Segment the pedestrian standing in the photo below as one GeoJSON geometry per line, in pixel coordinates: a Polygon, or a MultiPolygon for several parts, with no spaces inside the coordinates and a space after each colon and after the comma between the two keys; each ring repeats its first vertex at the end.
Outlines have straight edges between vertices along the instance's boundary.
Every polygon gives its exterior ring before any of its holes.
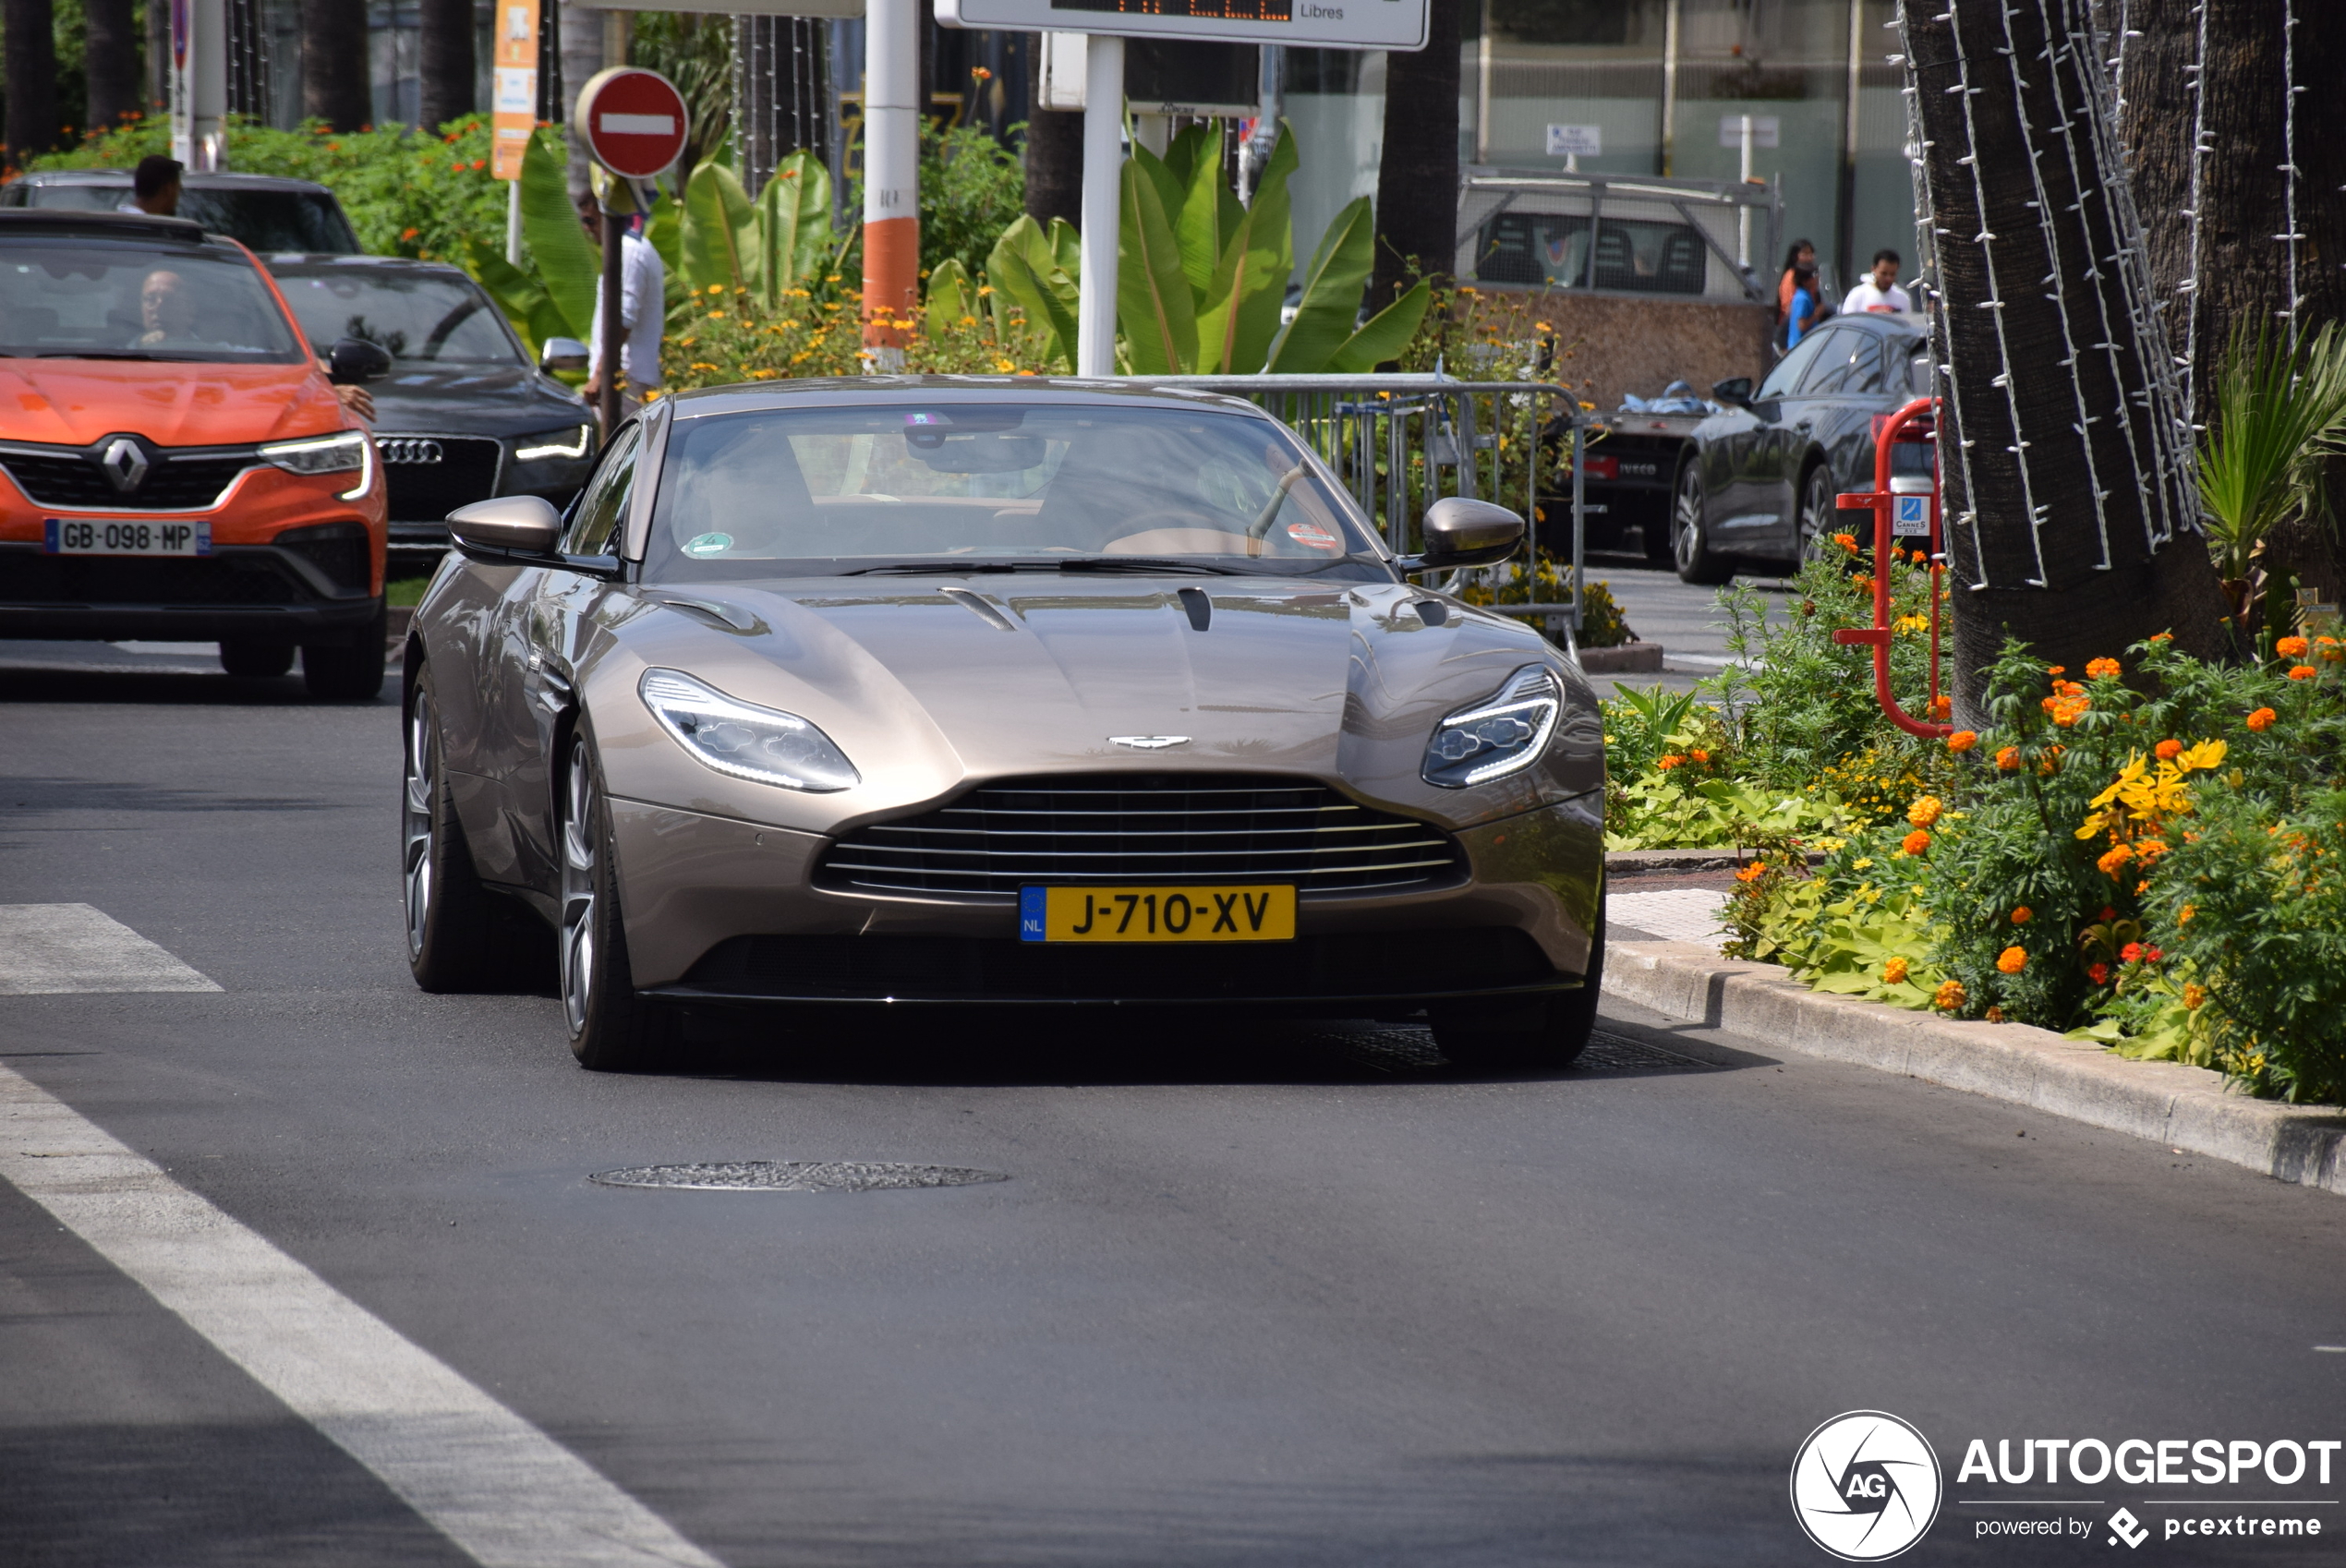
{"type": "MultiPolygon", "coordinates": [[[[655,247],[631,227],[623,231],[621,258],[622,289],[621,300],[620,403],[623,418],[635,412],[660,385],[660,360],[666,303],[664,266],[655,247]]],[[[596,404],[601,394],[603,305],[599,274],[589,344],[589,378],[583,391],[589,404],[596,404]]],[[[591,239],[600,242],[601,213],[592,194],[581,198],[578,211],[591,239]]]]}
{"type": "Polygon", "coordinates": [[[184,166],[179,161],[160,154],[145,156],[133,171],[132,196],[122,203],[118,211],[157,216],[175,216],[182,193],[181,178],[184,166]]]}
{"type": "Polygon", "coordinates": [[[1816,262],[1815,247],[1810,240],[1803,238],[1793,242],[1787,252],[1779,283],[1776,313],[1777,335],[1781,343],[1790,320],[1794,292],[1796,286],[1796,274],[1802,268],[1814,269],[1816,262]]]}
{"type": "Polygon", "coordinates": [[[1795,267],[1793,273],[1793,292],[1787,310],[1785,347],[1787,351],[1797,345],[1804,336],[1815,327],[1820,316],[1820,287],[1815,268],[1812,262],[1808,265],[1795,267]]]}
{"type": "Polygon", "coordinates": [[[1902,259],[1896,251],[1887,248],[1875,252],[1868,275],[1850,291],[1842,307],[1844,313],[1882,313],[1909,314],[1913,308],[1909,296],[1897,282],[1902,259]]]}

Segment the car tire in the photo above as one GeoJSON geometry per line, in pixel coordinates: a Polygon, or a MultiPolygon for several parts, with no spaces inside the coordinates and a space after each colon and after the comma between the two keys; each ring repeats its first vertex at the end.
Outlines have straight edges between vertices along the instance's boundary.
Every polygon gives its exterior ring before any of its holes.
{"type": "Polygon", "coordinates": [[[591,742],[584,733],[573,737],[562,778],[556,836],[561,872],[560,923],[557,934],[561,994],[573,1052],[582,1067],[599,1071],[642,1070],[654,1065],[664,1053],[672,1019],[658,1004],[637,995],[633,983],[618,897],[609,818],[591,742]]]}
{"type": "Polygon", "coordinates": [[[1456,1065],[1472,1070],[1557,1070],[1569,1067],[1588,1048],[1602,995],[1605,922],[1601,908],[1583,984],[1578,990],[1553,993],[1510,1013],[1497,1015],[1467,1013],[1445,1018],[1439,1009],[1430,1016],[1435,1045],[1456,1065]]]}
{"type": "Polygon", "coordinates": [[[1825,545],[1834,531],[1838,510],[1838,491],[1829,466],[1820,462],[1811,468],[1803,484],[1800,509],[1796,524],[1797,561],[1802,564],[1825,557],[1825,545]]]}
{"type": "Polygon", "coordinates": [[[292,667],[296,650],[292,644],[247,639],[229,639],[219,643],[219,657],[222,667],[227,674],[241,678],[272,678],[284,676],[292,667]]]}
{"type": "Polygon", "coordinates": [[[380,695],[386,676],[387,610],[382,599],[377,599],[373,617],[354,633],[351,643],[326,646],[305,645],[302,649],[303,676],[308,695],[322,700],[369,701],[380,695]]]}
{"type": "Polygon", "coordinates": [[[1682,466],[1674,495],[1671,522],[1672,560],[1681,581],[1697,585],[1720,585],[1730,582],[1735,569],[1711,547],[1704,520],[1706,500],[1699,469],[1690,462],[1682,466]]]}
{"type": "Polygon", "coordinates": [[[412,690],[405,727],[406,740],[402,800],[402,887],[411,972],[418,987],[432,994],[536,990],[544,984],[551,956],[543,924],[518,903],[484,887],[472,858],[454,803],[445,764],[445,748],[427,668],[412,690]]]}

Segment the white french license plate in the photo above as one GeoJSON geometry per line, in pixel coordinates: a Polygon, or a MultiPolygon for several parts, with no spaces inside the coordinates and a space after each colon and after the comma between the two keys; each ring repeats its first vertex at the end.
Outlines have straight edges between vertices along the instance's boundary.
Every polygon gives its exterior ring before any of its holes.
{"type": "Polygon", "coordinates": [[[211,525],[208,521],[79,519],[44,518],[44,551],[51,554],[130,556],[199,557],[212,554],[211,525]]]}

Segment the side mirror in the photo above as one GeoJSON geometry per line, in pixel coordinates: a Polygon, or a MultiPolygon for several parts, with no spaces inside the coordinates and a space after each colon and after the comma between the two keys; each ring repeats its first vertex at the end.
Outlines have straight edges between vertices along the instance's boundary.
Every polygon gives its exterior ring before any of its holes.
{"type": "Polygon", "coordinates": [[[381,345],[357,338],[344,338],[333,344],[328,356],[330,380],[338,384],[360,384],[379,380],[388,376],[393,368],[392,356],[381,345]]]}
{"type": "Polygon", "coordinates": [[[546,371],[567,370],[582,370],[587,368],[588,346],[578,340],[562,337],[553,337],[546,340],[541,346],[539,368],[546,371]]]}
{"type": "Polygon", "coordinates": [[[499,555],[516,553],[541,555],[552,552],[562,535],[562,517],[547,500],[532,494],[493,498],[467,504],[446,515],[453,542],[462,550],[499,555]]]}
{"type": "Polygon", "coordinates": [[[1421,525],[1426,549],[1421,555],[1400,558],[1404,571],[1416,572],[1494,564],[1513,555],[1523,540],[1527,528],[1520,515],[1493,503],[1451,496],[1434,501],[1425,512],[1421,525]]]}
{"type": "Polygon", "coordinates": [[[1749,406],[1754,384],[1750,377],[1738,377],[1716,381],[1711,389],[1715,401],[1737,406],[1749,406]]]}

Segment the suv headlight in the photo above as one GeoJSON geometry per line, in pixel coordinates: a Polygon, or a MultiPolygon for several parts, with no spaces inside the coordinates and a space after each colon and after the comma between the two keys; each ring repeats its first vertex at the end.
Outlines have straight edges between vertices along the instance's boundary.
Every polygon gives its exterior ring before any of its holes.
{"type": "Polygon", "coordinates": [[[1518,669],[1494,695],[1445,716],[1432,736],[1421,771],[1425,782],[1445,788],[1461,788],[1491,781],[1528,767],[1540,757],[1555,727],[1562,709],[1563,691],[1554,673],[1541,665],[1518,669]]]}
{"type": "Polygon", "coordinates": [[[514,455],[516,462],[529,462],[554,458],[577,459],[586,455],[593,430],[592,425],[582,424],[556,430],[534,433],[518,439],[514,455]]]}
{"type": "Polygon", "coordinates": [[[738,701],[677,670],[656,668],[645,671],[638,691],[655,718],[698,761],[727,776],[807,792],[833,792],[860,783],[860,774],[828,737],[812,723],[798,716],[738,701]]]}
{"type": "Polygon", "coordinates": [[[367,437],[361,431],[345,431],[323,437],[261,445],[258,450],[259,458],[286,471],[308,476],[362,469],[366,461],[367,437]]]}

